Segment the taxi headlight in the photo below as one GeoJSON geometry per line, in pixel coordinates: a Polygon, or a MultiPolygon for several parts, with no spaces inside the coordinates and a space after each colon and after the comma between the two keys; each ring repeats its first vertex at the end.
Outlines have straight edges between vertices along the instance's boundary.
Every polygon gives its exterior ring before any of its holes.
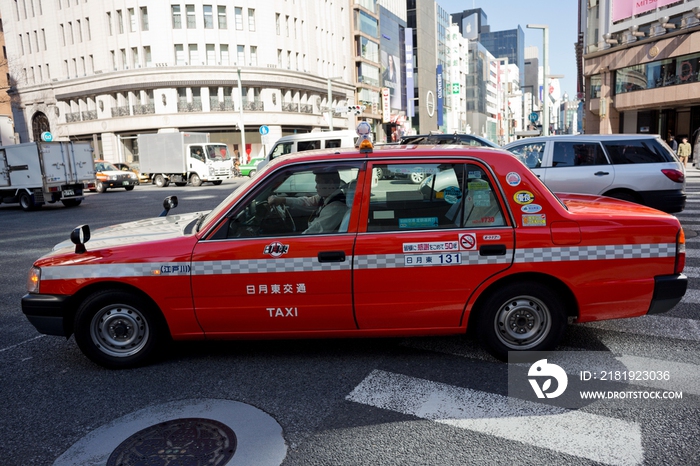
{"type": "Polygon", "coordinates": [[[27,282],[27,291],[30,293],[39,293],[40,289],[41,273],[41,269],[37,267],[32,267],[28,273],[27,282]]]}
{"type": "Polygon", "coordinates": [[[108,179],[114,181],[118,179],[117,175],[110,175],[108,178],[108,179]]]}

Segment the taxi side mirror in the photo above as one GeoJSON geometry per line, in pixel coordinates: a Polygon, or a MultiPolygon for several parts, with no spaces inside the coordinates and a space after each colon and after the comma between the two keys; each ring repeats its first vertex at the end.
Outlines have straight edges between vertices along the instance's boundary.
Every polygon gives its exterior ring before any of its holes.
{"type": "Polygon", "coordinates": [[[90,237],[90,230],[89,225],[82,225],[77,227],[71,232],[70,237],[71,242],[76,245],[75,252],[77,254],[82,254],[86,252],[85,243],[89,241],[90,237]]]}
{"type": "Polygon", "coordinates": [[[167,216],[168,213],[170,209],[177,207],[178,203],[178,200],[177,196],[169,196],[164,199],[163,203],[164,211],[159,215],[162,217],[167,216]]]}

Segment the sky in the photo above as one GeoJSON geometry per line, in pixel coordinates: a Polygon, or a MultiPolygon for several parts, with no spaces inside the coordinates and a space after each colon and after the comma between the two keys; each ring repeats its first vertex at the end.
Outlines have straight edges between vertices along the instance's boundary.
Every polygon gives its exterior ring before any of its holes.
{"type": "Polygon", "coordinates": [[[543,31],[539,29],[527,29],[526,24],[549,25],[549,73],[555,75],[565,75],[560,81],[561,95],[565,92],[573,99],[576,95],[576,75],[577,71],[574,45],[577,39],[578,29],[578,0],[531,0],[527,1],[507,0],[437,0],[438,4],[449,13],[455,13],[475,8],[481,8],[486,14],[492,32],[513,29],[520,25],[525,35],[525,47],[534,46],[538,47],[541,66],[543,47],[543,31]]]}

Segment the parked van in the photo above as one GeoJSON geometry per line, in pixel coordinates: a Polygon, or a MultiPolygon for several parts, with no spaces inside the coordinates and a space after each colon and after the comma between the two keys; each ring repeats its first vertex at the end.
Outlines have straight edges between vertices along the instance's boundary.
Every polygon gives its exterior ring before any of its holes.
{"type": "Polygon", "coordinates": [[[328,149],[346,147],[353,147],[358,136],[354,130],[341,130],[337,131],[333,131],[302,133],[285,136],[281,137],[272,147],[265,158],[257,166],[258,171],[274,158],[287,154],[309,150],[322,149],[328,149]]]}
{"type": "Polygon", "coordinates": [[[670,213],[682,212],[686,203],[684,167],[673,152],[658,135],[628,134],[587,134],[583,135],[557,135],[523,139],[507,144],[503,148],[518,156],[553,192],[563,192],[603,195],[646,205],[670,213]]]}

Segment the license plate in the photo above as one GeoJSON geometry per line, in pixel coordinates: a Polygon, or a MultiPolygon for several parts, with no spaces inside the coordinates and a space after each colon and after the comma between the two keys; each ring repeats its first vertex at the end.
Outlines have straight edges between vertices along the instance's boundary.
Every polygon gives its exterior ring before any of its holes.
{"type": "Polygon", "coordinates": [[[129,181],[125,181],[124,180],[123,185],[126,186],[130,185],[130,182],[129,181]]]}
{"type": "Polygon", "coordinates": [[[63,190],[63,193],[64,197],[69,196],[74,196],[74,190],[70,189],[65,189],[67,190],[63,190]]]}

